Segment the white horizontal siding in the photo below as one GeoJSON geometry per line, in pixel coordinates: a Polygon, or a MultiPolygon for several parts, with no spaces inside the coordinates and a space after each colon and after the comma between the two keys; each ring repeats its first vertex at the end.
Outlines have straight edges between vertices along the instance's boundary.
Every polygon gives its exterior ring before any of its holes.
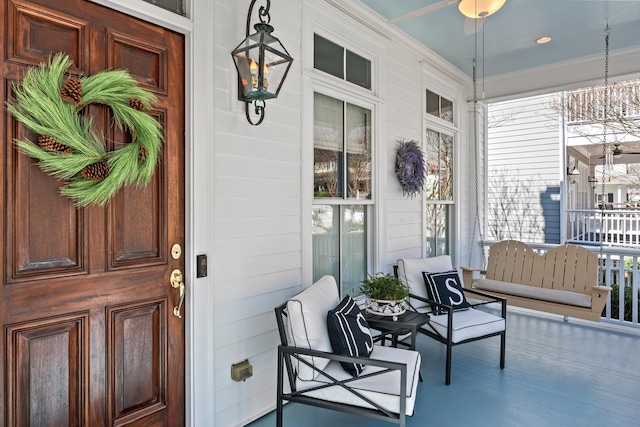
{"type": "MultiPolygon", "coordinates": [[[[264,123],[256,127],[249,125],[244,116],[244,105],[236,100],[236,76],[230,52],[244,36],[247,3],[216,0],[215,5],[215,34],[212,102],[215,113],[211,119],[214,123],[213,152],[208,173],[213,174],[212,187],[193,196],[213,201],[211,222],[214,236],[210,244],[208,286],[212,287],[212,324],[203,327],[213,329],[213,359],[206,362],[211,364],[215,415],[212,425],[222,427],[243,425],[275,407],[275,397],[277,333],[273,308],[309,284],[304,281],[311,257],[305,234],[309,227],[306,202],[311,188],[305,184],[310,174],[307,158],[310,130],[304,128],[306,91],[302,83],[311,81],[311,53],[306,45],[314,28],[342,34],[355,46],[364,46],[376,54],[374,80],[383,84],[374,90],[378,100],[379,135],[376,155],[377,216],[373,269],[388,272],[399,257],[421,257],[423,248],[423,204],[420,197],[413,199],[404,196],[395,173],[395,156],[399,140],[423,140],[424,64],[419,61],[427,55],[406,39],[388,40],[372,28],[381,28],[378,20],[369,28],[344,14],[323,0],[284,0],[271,4],[271,23],[276,29],[275,33],[295,60],[278,99],[267,101],[264,123]],[[230,379],[230,366],[246,358],[252,364],[254,375],[244,382],[236,383],[230,379]],[[311,27],[302,25],[309,16],[311,27]]],[[[441,81],[456,86],[432,69],[431,74],[441,81]]],[[[462,180],[469,179],[466,171],[460,174],[462,180]]],[[[459,164],[467,168],[466,159],[459,164]]],[[[396,31],[391,25],[385,31],[396,31]]]]}
{"type": "Polygon", "coordinates": [[[488,154],[488,180],[489,184],[488,217],[488,239],[511,238],[535,242],[558,243],[560,239],[560,181],[562,162],[560,125],[551,106],[555,98],[551,94],[489,105],[488,154]]]}

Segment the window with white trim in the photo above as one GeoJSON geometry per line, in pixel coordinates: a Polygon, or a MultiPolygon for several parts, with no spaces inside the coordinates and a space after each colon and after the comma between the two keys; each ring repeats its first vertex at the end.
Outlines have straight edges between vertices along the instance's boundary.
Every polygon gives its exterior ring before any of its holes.
{"type": "Polygon", "coordinates": [[[424,92],[426,96],[425,127],[425,156],[426,182],[424,194],[425,200],[425,225],[424,229],[425,243],[425,256],[430,257],[452,253],[452,238],[455,208],[454,189],[454,142],[455,138],[454,115],[454,102],[428,89],[424,92]]]}
{"type": "Polygon", "coordinates": [[[315,34],[314,41],[314,68],[342,79],[344,83],[336,82],[331,95],[314,91],[314,152],[313,167],[314,173],[312,219],[312,239],[313,277],[314,281],[327,274],[334,276],[339,284],[341,295],[360,295],[361,281],[366,277],[370,264],[373,197],[372,192],[373,184],[372,163],[373,159],[372,140],[373,105],[353,97],[353,84],[366,89],[371,89],[371,62],[344,48],[315,34]]]}
{"type": "Polygon", "coordinates": [[[427,128],[426,133],[425,156],[426,173],[425,200],[425,224],[426,256],[431,257],[446,254],[450,254],[451,230],[454,209],[453,188],[454,181],[453,176],[453,135],[427,128]]]}

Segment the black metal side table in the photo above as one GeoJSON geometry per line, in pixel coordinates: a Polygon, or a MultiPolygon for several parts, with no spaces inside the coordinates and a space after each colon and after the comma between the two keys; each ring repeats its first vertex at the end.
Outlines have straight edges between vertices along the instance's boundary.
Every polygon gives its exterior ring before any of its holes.
{"type": "Polygon", "coordinates": [[[369,325],[369,327],[380,331],[383,338],[389,334],[392,339],[392,345],[397,348],[398,342],[398,337],[407,334],[411,334],[411,340],[410,349],[416,350],[416,337],[419,328],[429,322],[430,318],[428,314],[408,310],[404,313],[398,316],[396,320],[389,316],[383,316],[371,314],[365,310],[364,315],[369,325]]]}

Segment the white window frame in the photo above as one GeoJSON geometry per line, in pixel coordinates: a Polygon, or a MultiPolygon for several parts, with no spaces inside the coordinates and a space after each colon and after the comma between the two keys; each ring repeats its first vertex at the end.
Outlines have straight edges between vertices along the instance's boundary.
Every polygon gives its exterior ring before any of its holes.
{"type": "Polygon", "coordinates": [[[302,244],[302,283],[311,283],[313,275],[313,264],[311,218],[311,212],[313,204],[340,205],[369,205],[367,221],[367,272],[379,271],[379,254],[383,252],[380,246],[383,244],[382,234],[384,229],[383,216],[379,205],[381,184],[378,180],[381,162],[380,157],[384,101],[379,97],[385,86],[379,71],[385,47],[388,42],[379,35],[344,16],[336,16],[324,3],[306,9],[303,18],[303,28],[309,29],[303,34],[302,47],[303,56],[302,101],[302,123],[303,141],[301,150],[302,172],[301,180],[302,244]],[[343,199],[339,200],[323,199],[315,199],[313,194],[314,102],[314,93],[320,93],[368,109],[372,112],[371,123],[372,167],[372,192],[370,200],[343,199]],[[370,61],[371,65],[371,89],[367,89],[319,70],[313,69],[314,33],[370,61]]]}
{"type": "Polygon", "coordinates": [[[453,137],[453,176],[454,182],[452,200],[427,202],[426,197],[422,196],[422,214],[423,218],[422,237],[422,256],[427,256],[426,233],[427,218],[426,211],[427,205],[436,204],[444,204],[453,205],[448,223],[449,254],[455,263],[461,258],[460,253],[461,248],[459,244],[462,229],[461,200],[463,174],[461,174],[463,154],[468,147],[464,144],[466,133],[462,130],[466,124],[466,103],[463,99],[463,93],[461,88],[455,88],[425,71],[423,78],[425,82],[422,86],[422,148],[426,151],[427,137],[427,130],[433,131],[453,137]],[[453,123],[428,113],[426,95],[427,90],[447,99],[453,103],[453,112],[454,116],[453,123]]]}

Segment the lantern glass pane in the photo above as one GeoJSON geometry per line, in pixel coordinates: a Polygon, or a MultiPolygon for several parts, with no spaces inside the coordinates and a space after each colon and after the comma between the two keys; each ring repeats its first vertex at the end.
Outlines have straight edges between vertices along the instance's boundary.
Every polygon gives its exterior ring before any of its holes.
{"type": "Polygon", "coordinates": [[[277,96],[280,88],[283,82],[283,79],[291,63],[289,59],[271,51],[265,49],[264,55],[263,80],[265,90],[267,90],[277,96]]]}

